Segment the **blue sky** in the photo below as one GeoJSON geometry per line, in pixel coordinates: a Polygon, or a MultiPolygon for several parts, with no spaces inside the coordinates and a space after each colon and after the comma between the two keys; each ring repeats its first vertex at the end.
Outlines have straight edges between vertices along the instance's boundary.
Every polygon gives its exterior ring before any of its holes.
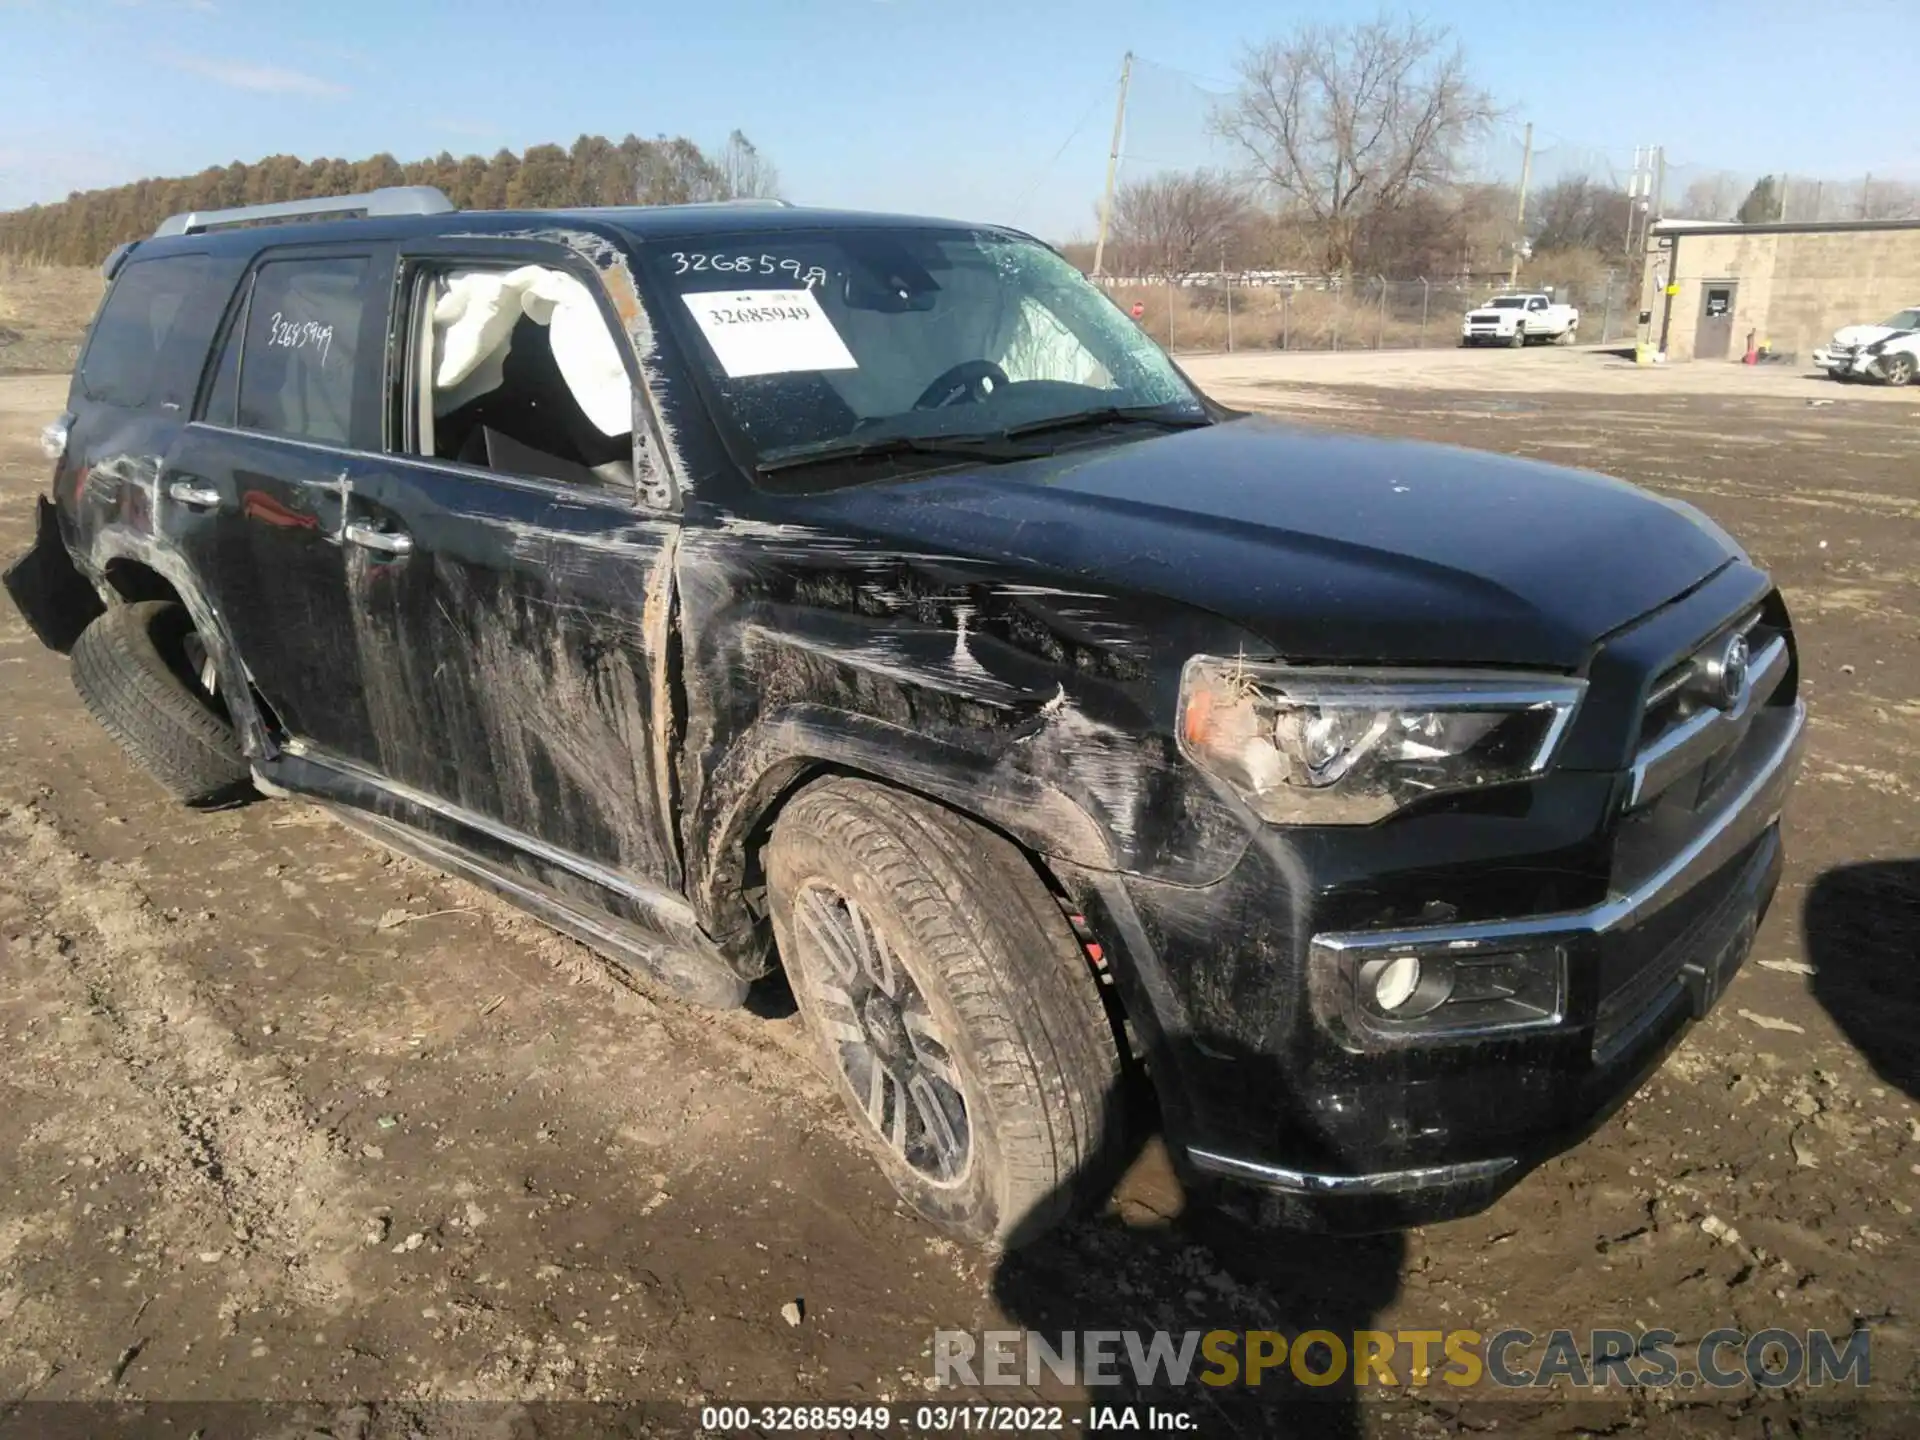
{"type": "MultiPolygon", "coordinates": [[[[1279,33],[1297,21],[1369,18],[1378,7],[1328,0],[720,0],[425,4],[396,0],[339,0],[295,6],[232,0],[121,0],[117,3],[0,0],[0,208],[63,197],[67,191],[272,154],[415,157],[570,141],[579,133],[683,133],[711,145],[739,126],[775,161],[794,200],[1009,221],[1060,239],[1088,231],[1102,176],[1120,53],[1130,48],[1146,58],[1131,146],[1140,159],[1205,160],[1203,86],[1227,82],[1243,43],[1279,33]]],[[[1624,170],[1636,144],[1660,141],[1676,163],[1845,177],[1866,173],[1920,179],[1911,74],[1920,50],[1920,0],[1618,0],[1592,5],[1431,0],[1419,13],[1455,29],[1477,74],[1519,122],[1532,120],[1548,157],[1603,154],[1624,170]]]]}

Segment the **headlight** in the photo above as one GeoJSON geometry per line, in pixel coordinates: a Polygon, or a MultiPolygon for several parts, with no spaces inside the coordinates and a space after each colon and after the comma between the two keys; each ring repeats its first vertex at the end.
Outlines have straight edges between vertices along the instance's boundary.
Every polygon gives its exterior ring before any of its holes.
{"type": "Polygon", "coordinates": [[[1367,824],[1424,797],[1525,780],[1545,772],[1583,694],[1586,682],[1566,677],[1512,674],[1306,668],[1198,656],[1183,671],[1178,730],[1180,747],[1193,762],[1233,787],[1265,821],[1282,824],[1367,824]]]}

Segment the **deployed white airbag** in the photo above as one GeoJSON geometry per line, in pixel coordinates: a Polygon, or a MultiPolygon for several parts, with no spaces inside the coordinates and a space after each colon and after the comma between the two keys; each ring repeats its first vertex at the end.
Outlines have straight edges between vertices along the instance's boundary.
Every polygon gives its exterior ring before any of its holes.
{"type": "Polygon", "coordinates": [[[433,312],[435,338],[434,413],[443,415],[500,386],[513,329],[523,315],[548,328],[548,339],[557,368],[582,411],[609,438],[632,432],[631,384],[612,334],[586,286],[570,275],[540,266],[526,266],[510,271],[460,271],[449,274],[433,312]]]}

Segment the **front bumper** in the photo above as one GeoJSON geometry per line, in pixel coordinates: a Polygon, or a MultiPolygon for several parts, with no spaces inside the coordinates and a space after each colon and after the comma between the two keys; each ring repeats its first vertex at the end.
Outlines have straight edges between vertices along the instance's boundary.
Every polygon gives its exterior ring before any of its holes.
{"type": "Polygon", "coordinates": [[[1872,374],[1872,364],[1877,357],[1867,353],[1864,347],[1852,349],[1817,349],[1811,357],[1816,368],[1827,370],[1833,376],[1857,375],[1864,376],[1872,374]]]}
{"type": "Polygon", "coordinates": [[[1565,956],[1570,977],[1565,1009],[1524,1039],[1494,1034],[1450,1064],[1436,1049],[1369,1055],[1350,1071],[1358,1082],[1319,1106],[1321,1153],[1362,1162],[1336,1169],[1290,1164],[1206,1143],[1189,1144],[1186,1157],[1195,1172],[1253,1185],[1281,1196],[1289,1219],[1312,1228],[1362,1231],[1448,1218],[1482,1209],[1543,1159],[1583,1139],[1639,1088],[1691,1022],[1705,1016],[1740,966],[1778,883],[1782,857],[1777,819],[1800,763],[1805,737],[1805,707],[1797,701],[1770,718],[1772,730],[1711,825],[1636,889],[1580,910],[1516,920],[1315,935],[1311,943],[1310,984],[1369,954],[1452,958],[1484,951],[1556,950],[1565,956]],[[1404,1162],[1371,1169],[1365,1159],[1398,1151],[1404,1162]],[[1359,1077],[1370,1064],[1387,1072],[1371,1082],[1359,1077]]]}
{"type": "MultiPolygon", "coordinates": [[[[1270,1191],[1289,1225],[1345,1232],[1398,1228],[1481,1210],[1542,1160],[1579,1142],[1634,1093],[1737,972],[1778,883],[1782,858],[1778,816],[1803,754],[1806,714],[1778,670],[1767,671],[1775,702],[1727,718],[1747,739],[1671,785],[1677,810],[1633,808],[1637,770],[1561,770],[1504,804],[1436,808],[1377,826],[1261,831],[1230,875],[1203,889],[1081,872],[1070,888],[1097,936],[1115,949],[1123,999],[1150,1056],[1171,1147],[1190,1178],[1246,1183],[1270,1191]],[[1551,954],[1562,979],[1530,1016],[1463,1031],[1450,995],[1445,1033],[1356,1033],[1344,1004],[1367,960],[1398,955],[1496,963],[1514,954],[1551,954]]],[[[1748,578],[1716,583],[1618,645],[1642,647],[1634,663],[1654,673],[1670,643],[1695,644],[1701,620],[1753,606],[1748,578]]]]}

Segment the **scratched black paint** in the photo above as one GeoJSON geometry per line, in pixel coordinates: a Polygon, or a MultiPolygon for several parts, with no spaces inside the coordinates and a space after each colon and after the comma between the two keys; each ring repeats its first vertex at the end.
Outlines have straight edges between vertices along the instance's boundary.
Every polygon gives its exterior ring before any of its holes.
{"type": "MultiPolygon", "coordinates": [[[[790,211],[726,213],[662,210],[442,217],[258,230],[142,244],[139,255],[206,254],[218,291],[178,347],[201,365],[224,308],[265,247],[372,254],[384,279],[385,389],[355,447],[318,446],[90,400],[76,385],[72,437],[34,559],[9,584],[43,636],[65,635],[79,601],[58,583],[64,552],[106,600],[170,587],[192,608],[260,777],[348,808],[377,836],[493,884],[553,921],[710,1003],[729,1003],[770,963],[757,850],[782,799],[820,771],[859,771],[941,800],[1012,836],[1092,925],[1143,1044],[1173,1137],[1284,1165],[1351,1174],[1514,1153],[1532,1159],[1574,1139],[1635,1085],[1680,1030],[1677,1013],[1606,1067],[1590,1060],[1587,1031],[1604,976],[1636,962],[1599,944],[1576,960],[1569,1027],[1552,1037],[1355,1056],[1318,1029],[1307,1006],[1307,940],[1330,928],[1548,913],[1598,902],[1611,882],[1623,767],[1650,677],[1769,587],[1729,539],[1692,512],[1602,478],[1464,451],[1322,435],[1240,417],[1182,434],[1125,437],[995,468],[957,468],[803,496],[757,487],[730,457],[689,368],[654,323],[636,259],[642,249],[876,220],[790,211]],[[1375,827],[1272,830],[1182,760],[1172,736],[1179,672],[1196,652],[1343,663],[1508,666],[1585,674],[1592,686],[1555,773],[1533,785],[1420,808],[1375,827]],[[452,254],[560,264],[597,283],[630,351],[640,418],[634,493],[592,492],[396,454],[407,266],[452,254]],[[412,536],[404,558],[341,544],[350,520],[412,536]],[[169,498],[181,478],[217,488],[221,504],[198,510],[169,498]],[[1238,1055],[1283,1081],[1248,1090],[1238,1055]]],[[[1495,1183],[1353,1204],[1331,1224],[1399,1223],[1486,1203],[1495,1183]]],[[[1771,871],[1748,860],[1687,902],[1703,908],[1741,884],[1771,893],[1771,871]]]]}

